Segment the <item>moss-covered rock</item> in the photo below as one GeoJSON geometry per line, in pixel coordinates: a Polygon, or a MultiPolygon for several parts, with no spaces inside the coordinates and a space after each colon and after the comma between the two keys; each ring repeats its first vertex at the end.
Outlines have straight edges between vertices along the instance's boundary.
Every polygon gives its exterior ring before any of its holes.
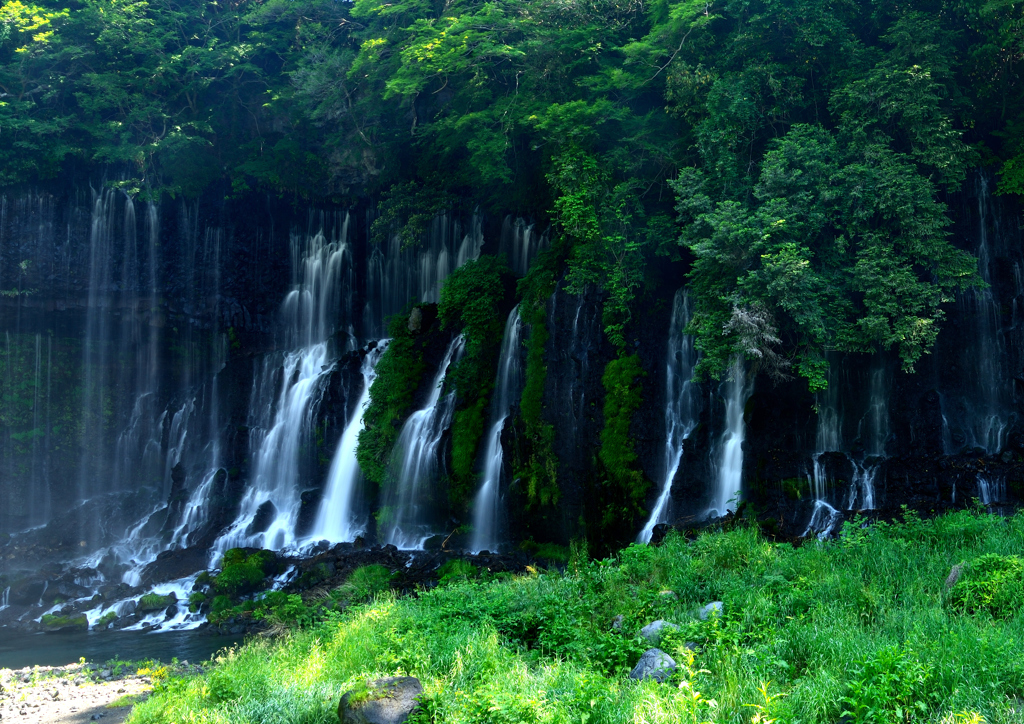
{"type": "Polygon", "coordinates": [[[67,616],[52,614],[46,614],[42,616],[40,623],[47,632],[70,631],[83,631],[88,630],[88,619],[84,614],[72,615],[67,616]]]}
{"type": "Polygon", "coordinates": [[[153,593],[147,594],[141,597],[137,603],[136,611],[142,613],[164,610],[177,602],[177,595],[173,592],[165,595],[153,593]]]}

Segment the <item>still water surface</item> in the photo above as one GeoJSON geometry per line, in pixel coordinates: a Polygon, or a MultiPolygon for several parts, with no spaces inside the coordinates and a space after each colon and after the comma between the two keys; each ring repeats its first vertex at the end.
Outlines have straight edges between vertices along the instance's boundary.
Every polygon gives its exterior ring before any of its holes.
{"type": "Polygon", "coordinates": [[[133,661],[151,659],[168,662],[173,658],[194,663],[208,659],[219,650],[241,642],[242,636],[216,636],[194,631],[174,631],[147,633],[135,631],[121,632],[116,631],[75,633],[27,634],[0,627],[0,668],[21,668],[34,665],[53,666],[75,663],[82,657],[91,662],[101,663],[116,658],[133,661]]]}

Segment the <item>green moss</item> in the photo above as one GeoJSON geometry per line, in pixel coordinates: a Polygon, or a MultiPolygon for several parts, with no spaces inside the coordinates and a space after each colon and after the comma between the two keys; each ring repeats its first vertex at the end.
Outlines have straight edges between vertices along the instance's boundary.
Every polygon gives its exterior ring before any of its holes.
{"type": "Polygon", "coordinates": [[[446,381],[458,393],[458,403],[452,429],[452,449],[453,463],[449,494],[453,508],[465,508],[476,486],[475,471],[478,447],[486,425],[486,414],[493,386],[504,326],[500,310],[506,293],[503,278],[509,274],[503,258],[484,256],[461,267],[451,274],[442,289],[438,312],[443,328],[461,333],[464,339],[464,351],[462,357],[449,372],[446,381]]]}
{"type": "Polygon", "coordinates": [[[455,412],[452,427],[452,474],[449,484],[449,496],[453,505],[458,506],[469,500],[474,493],[475,469],[479,441],[487,423],[488,399],[481,397],[473,404],[455,412]]]}
{"type": "Polygon", "coordinates": [[[108,611],[99,619],[95,625],[95,628],[100,629],[104,629],[112,623],[117,620],[118,617],[116,612],[112,611],[108,611]]]}
{"type": "Polygon", "coordinates": [[[410,412],[414,394],[421,381],[425,369],[422,347],[414,333],[408,330],[407,315],[399,315],[391,320],[389,326],[390,344],[376,365],[376,377],[370,389],[370,400],[364,415],[364,428],[359,435],[356,455],[362,472],[367,480],[377,485],[383,484],[389,458],[399,432],[400,426],[410,412]]]}
{"type": "Polygon", "coordinates": [[[605,509],[605,515],[632,514],[628,507],[638,508],[642,503],[648,486],[646,479],[636,467],[637,458],[630,430],[633,416],[642,401],[642,386],[639,381],[645,374],[637,354],[612,360],[607,364],[602,379],[605,392],[604,409],[604,426],[600,435],[601,447],[598,455],[608,479],[625,498],[618,495],[611,496],[628,504],[626,510],[614,505],[605,509]]]}
{"type": "Polygon", "coordinates": [[[267,577],[276,572],[276,556],[272,551],[261,550],[250,553],[243,549],[231,549],[225,553],[220,564],[222,570],[213,581],[215,592],[233,597],[255,591],[262,585],[267,577]]]}
{"type": "Polygon", "coordinates": [[[137,604],[136,610],[140,612],[150,612],[165,609],[178,601],[174,593],[163,595],[151,593],[141,597],[137,604]]]}
{"type": "Polygon", "coordinates": [[[787,478],[779,482],[785,496],[793,500],[801,500],[803,495],[807,488],[807,480],[802,478],[787,478]]]}
{"type": "Polygon", "coordinates": [[[41,624],[48,629],[79,628],[84,630],[88,628],[88,619],[84,614],[69,616],[64,616],[52,614],[46,614],[41,617],[41,624]]]}
{"type": "Polygon", "coordinates": [[[554,428],[543,419],[543,399],[547,376],[545,349],[550,336],[547,326],[547,302],[555,288],[553,268],[557,262],[554,253],[549,252],[542,255],[530,272],[519,284],[519,292],[522,296],[520,315],[529,332],[526,341],[527,352],[524,385],[520,403],[520,416],[524,429],[526,446],[516,458],[516,476],[524,480],[529,505],[554,505],[558,503],[557,461],[553,453],[554,428]]]}

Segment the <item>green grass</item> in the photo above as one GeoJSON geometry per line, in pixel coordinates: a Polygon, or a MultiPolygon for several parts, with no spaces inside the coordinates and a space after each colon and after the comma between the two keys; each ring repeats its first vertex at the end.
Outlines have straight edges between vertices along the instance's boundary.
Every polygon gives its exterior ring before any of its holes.
{"type": "Polygon", "coordinates": [[[273,640],[259,639],[221,653],[212,672],[189,678],[171,678],[133,712],[130,723],[335,723],[339,696],[370,678],[401,674],[420,677],[425,691],[419,722],[610,722],[833,723],[845,715],[854,723],[1021,721],[1010,709],[1024,692],[1024,617],[1002,610],[998,619],[982,604],[969,610],[943,586],[952,566],[964,562],[968,582],[992,579],[981,574],[1015,568],[979,560],[984,555],[1014,556],[1024,544],[1024,514],[1005,519],[969,510],[925,522],[911,515],[901,524],[846,525],[842,540],[794,547],[766,542],[754,528],[708,533],[691,542],[671,534],[660,547],[632,546],[607,561],[570,560],[565,573],[546,572],[499,580],[465,580],[399,599],[388,593],[273,640]],[[636,635],[641,627],[659,617],[679,624],[680,630],[665,635],[660,646],[682,665],[665,684],[632,681],[626,675],[646,646],[636,635]],[[723,615],[700,623],[692,613],[711,600],[724,601],[723,615]],[[623,633],[611,630],[612,619],[624,615],[623,633]],[[697,643],[697,653],[689,660],[684,643],[697,643]]]}

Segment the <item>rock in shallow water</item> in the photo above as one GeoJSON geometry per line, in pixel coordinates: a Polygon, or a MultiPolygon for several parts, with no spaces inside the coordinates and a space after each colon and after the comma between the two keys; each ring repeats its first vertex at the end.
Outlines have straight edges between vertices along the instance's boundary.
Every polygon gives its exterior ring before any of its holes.
{"type": "Polygon", "coordinates": [[[631,679],[644,680],[650,678],[660,683],[669,677],[676,669],[676,663],[666,652],[653,647],[645,652],[629,675],[631,679]]]}
{"type": "Polygon", "coordinates": [[[422,693],[422,685],[416,677],[388,677],[368,682],[366,687],[351,691],[342,696],[338,709],[338,716],[341,724],[404,724],[418,705],[417,697],[422,693]]]}

